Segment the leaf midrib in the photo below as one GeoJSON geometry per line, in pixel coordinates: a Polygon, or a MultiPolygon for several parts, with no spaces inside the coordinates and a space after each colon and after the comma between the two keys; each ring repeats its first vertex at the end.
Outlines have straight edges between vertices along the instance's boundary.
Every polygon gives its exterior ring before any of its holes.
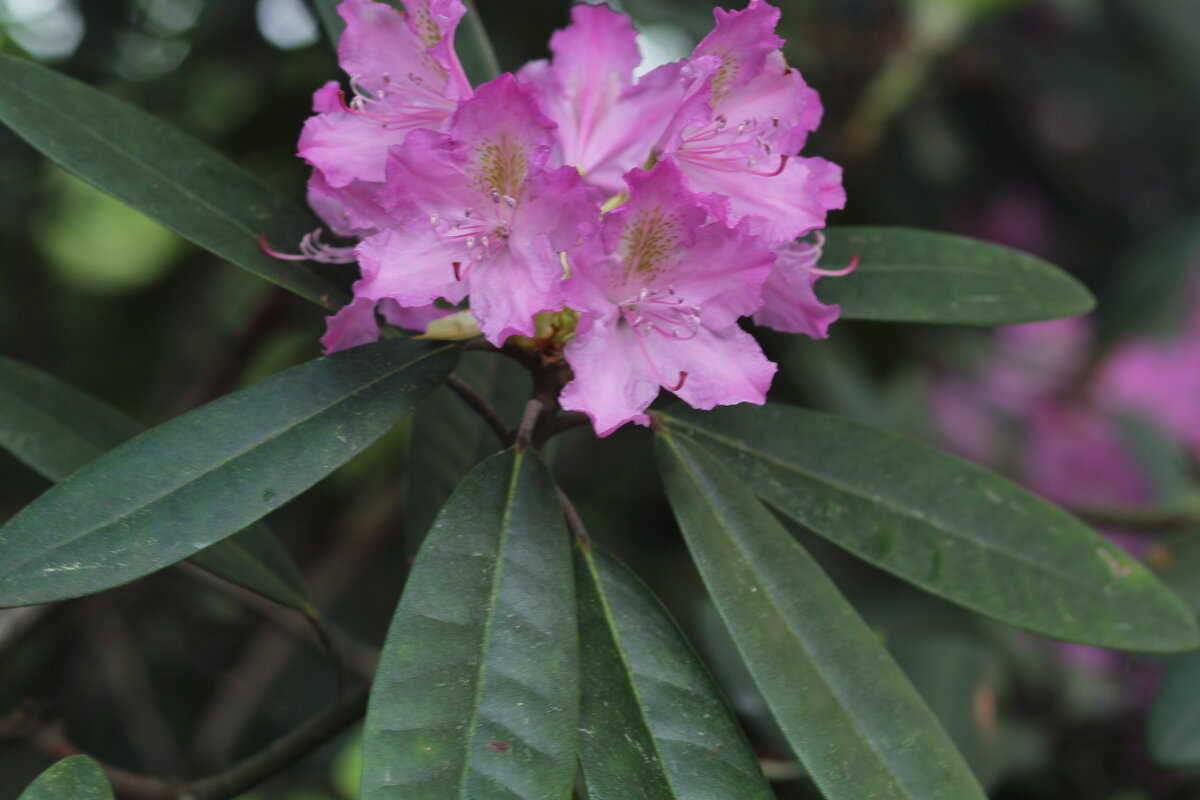
{"type": "Polygon", "coordinates": [[[583,555],[599,602],[603,612],[606,625],[621,661],[627,684],[639,711],[638,723],[650,740],[658,770],[673,797],[682,798],[671,775],[667,771],[659,740],[649,725],[647,708],[634,677],[635,673],[629,663],[625,649],[621,646],[622,638],[593,558],[591,553],[585,551],[583,555]]]}
{"type": "Polygon", "coordinates": [[[519,481],[524,454],[514,450],[511,474],[505,497],[505,507],[501,520],[500,533],[497,543],[497,556],[486,608],[486,617],[482,634],[482,650],[477,667],[470,720],[464,741],[465,747],[462,769],[459,774],[457,790],[462,800],[472,800],[462,794],[466,786],[468,773],[472,770],[473,743],[481,714],[481,705],[487,670],[487,659],[492,643],[492,632],[496,620],[497,600],[504,573],[505,559],[517,486],[519,481]]]}
{"type": "MultiPolygon", "coordinates": [[[[266,444],[280,438],[296,428],[350,400],[416,363],[449,350],[449,346],[426,352],[357,387],[351,392],[282,428],[276,429],[271,436],[255,440],[248,446],[207,469],[139,504],[133,510],[123,510],[116,515],[93,525],[68,538],[60,540],[43,549],[36,551],[16,565],[4,564],[11,568],[0,574],[10,577],[18,570],[46,554],[74,543],[98,531],[106,529],[137,512],[159,503],[165,498],[198,481],[266,444]]],[[[94,460],[88,466],[98,463],[94,460]]]]}

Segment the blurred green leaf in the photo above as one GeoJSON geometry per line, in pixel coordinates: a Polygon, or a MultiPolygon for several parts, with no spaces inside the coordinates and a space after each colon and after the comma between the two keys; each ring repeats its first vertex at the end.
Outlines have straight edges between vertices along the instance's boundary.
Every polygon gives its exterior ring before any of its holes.
{"type": "Polygon", "coordinates": [[[56,201],[50,213],[36,222],[32,230],[36,242],[64,283],[86,291],[106,292],[136,289],[153,282],[165,274],[174,260],[186,247],[182,239],[160,225],[68,173],[55,168],[51,175],[56,201]]]}
{"type": "MultiPolygon", "coordinates": [[[[0,445],[51,481],[60,481],[111,449],[142,432],[145,428],[110,405],[86,394],[48,374],[0,356],[0,445]]],[[[314,618],[319,615],[308,598],[304,582],[291,556],[264,524],[259,523],[191,557],[190,561],[214,574],[268,598],[297,609],[314,618]]]]}
{"type": "MultiPolygon", "coordinates": [[[[474,465],[504,447],[487,423],[450,388],[442,385],[422,403],[413,416],[406,480],[406,528],[414,550],[453,490],[474,465]]],[[[465,353],[454,373],[474,388],[515,426],[529,393],[528,372],[514,361],[487,353],[465,353]]]]}
{"type": "Polygon", "coordinates": [[[738,649],[789,742],[825,797],[831,800],[861,800],[866,797],[920,800],[984,800],[983,792],[935,718],[882,646],[814,561],[740,480],[725,468],[718,459],[683,434],[674,431],[658,436],[658,453],[667,494],[701,576],[738,649]]]}
{"type": "Polygon", "coordinates": [[[1146,561],[1153,567],[1164,583],[1172,589],[1194,616],[1200,617],[1200,529],[1173,533],[1152,545],[1146,553],[1146,561]]]}
{"type": "Polygon", "coordinates": [[[1192,768],[1200,766],[1200,690],[1200,651],[1173,658],[1169,661],[1162,681],[1156,694],[1150,711],[1148,729],[1148,745],[1153,759],[1164,766],[1180,768],[1192,768]]]}
{"type": "Polygon", "coordinates": [[[336,50],[341,35],[345,28],[345,23],[337,13],[336,8],[341,0],[311,0],[316,14],[321,23],[332,46],[336,50]]]}
{"type": "Polygon", "coordinates": [[[1003,674],[998,659],[979,641],[964,635],[955,635],[942,632],[910,637],[901,642],[889,643],[889,650],[939,720],[982,784],[989,787],[1001,776],[1004,765],[1005,742],[999,719],[999,697],[1003,674]]]}
{"type": "Polygon", "coordinates": [[[159,223],[234,264],[323,306],[336,307],[346,295],[300,262],[278,260],[263,253],[257,237],[264,234],[273,245],[285,249],[296,247],[302,236],[318,225],[312,215],[205,145],[163,121],[98,90],[28,61],[0,54],[0,121],[62,167],[159,223]]]}
{"type": "Polygon", "coordinates": [[[467,11],[462,23],[462,33],[455,45],[466,73],[474,86],[491,80],[500,75],[502,70],[486,30],[472,0],[463,0],[467,11]]]}
{"type": "Polygon", "coordinates": [[[40,775],[20,796],[18,800],[108,800],[113,800],[113,793],[107,779],[97,763],[86,756],[76,755],[60,760],[40,775]]]}
{"type": "Polygon", "coordinates": [[[582,676],[580,760],[590,800],[688,800],[705,797],[769,800],[774,797],[738,724],[692,648],[654,595],[628,568],[592,543],[576,546],[576,588],[578,593],[582,676]]]}
{"type": "Polygon", "coordinates": [[[997,325],[1073,316],[1091,311],[1095,302],[1086,288],[1067,273],[1035,256],[960,236],[903,228],[873,227],[836,227],[825,230],[826,241],[821,261],[823,267],[833,269],[847,266],[856,255],[860,263],[851,274],[818,282],[816,289],[823,302],[840,304],[842,318],[902,322],[975,325],[997,325]]]}
{"type": "Polygon", "coordinates": [[[573,787],[579,719],[579,663],[571,557],[567,533],[550,475],[532,451],[521,454],[510,449],[484,460],[461,483],[440,514],[417,556],[391,627],[375,679],[364,730],[362,800],[396,800],[412,798],[517,798],[521,800],[567,800],[573,787]]]}
{"type": "Polygon", "coordinates": [[[0,529],[0,606],[24,605],[86,594],[117,586],[188,557],[252,523],[301,492],[377,439],[452,370],[457,350],[448,345],[432,346],[401,339],[360,347],[303,364],[160,425],[105,453],[46,492],[0,529]]]}
{"type": "Polygon", "coordinates": [[[1200,645],[1200,631],[1179,600],[1135,560],[1070,515],[1000,477],[914,441],[827,414],[773,404],[762,409],[742,405],[704,413],[675,408],[663,415],[671,427],[696,437],[761,496],[786,515],[869,562],[935,594],[1012,625],[1055,637],[1099,646],[1149,652],[1180,652],[1200,645]]]}

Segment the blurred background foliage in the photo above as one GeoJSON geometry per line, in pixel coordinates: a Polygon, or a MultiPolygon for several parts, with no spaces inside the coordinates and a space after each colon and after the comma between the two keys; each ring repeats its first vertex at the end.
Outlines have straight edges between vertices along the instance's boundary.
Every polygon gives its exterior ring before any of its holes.
{"type": "MultiPolygon", "coordinates": [[[[967,234],[1033,251],[1072,271],[1098,294],[1097,349],[1139,330],[1162,336],[1180,324],[1184,280],[1200,267],[1200,5],[1194,0],[779,0],[789,59],[821,93],[827,116],[805,151],[843,164],[850,203],[831,223],[908,225],[967,234]]],[[[318,310],[212,257],[52,166],[6,129],[0,132],[0,353],[45,369],[151,425],[316,354],[323,321],[318,310]]],[[[0,715],[31,699],[62,720],[77,745],[115,764],[161,775],[202,775],[262,746],[327,703],[337,688],[326,663],[277,623],[283,614],[184,568],[175,569],[92,598],[0,616],[0,715]]],[[[1055,645],[953,608],[855,560],[803,531],[797,531],[907,669],[990,791],[998,800],[1119,800],[1200,798],[1200,763],[1169,769],[1152,763],[1146,743],[1147,706],[1162,666],[1149,659],[1055,645]]],[[[38,59],[169,120],[291,194],[301,198],[308,170],[293,154],[313,89],[342,74],[303,0],[0,0],[0,49],[38,59]]],[[[586,430],[556,439],[549,458],[593,534],[631,564],[664,598],[721,678],[782,798],[815,798],[714,620],[660,493],[645,432],[623,430],[599,448],[586,430]]],[[[412,475],[458,468],[406,459],[411,421],[271,519],[303,568],[319,603],[343,629],[367,643],[380,643],[430,512],[406,488],[412,475]]],[[[991,331],[841,322],[826,342],[766,334],[763,342],[782,368],[772,395],[938,442],[929,387],[945,374],[969,376],[992,349],[991,331]]],[[[475,0],[506,70],[545,55],[549,34],[568,20],[568,0],[475,0]]],[[[255,800],[328,800],[353,797],[356,752],[347,736],[252,794],[255,800]]],[[[663,61],[680,57],[711,27],[711,0],[622,0],[646,34],[644,51],[663,61]]],[[[7,518],[48,485],[14,459],[0,452],[0,516],[7,518]]],[[[0,747],[0,798],[14,798],[47,762],[21,747],[0,747]]],[[[521,396],[523,375],[502,371],[487,378],[521,396]]],[[[1196,597],[1199,578],[1175,565],[1173,581],[1196,597]]],[[[445,391],[430,412],[463,413],[445,391]]]]}

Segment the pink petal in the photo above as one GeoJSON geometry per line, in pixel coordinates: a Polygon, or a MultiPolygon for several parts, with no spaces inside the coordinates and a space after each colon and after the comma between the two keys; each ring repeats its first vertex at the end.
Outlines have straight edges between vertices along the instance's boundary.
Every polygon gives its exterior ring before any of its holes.
{"type": "Polygon", "coordinates": [[[762,405],[777,367],[764,356],[756,340],[735,324],[723,330],[714,331],[702,326],[693,338],[684,340],[649,334],[642,339],[647,359],[651,360],[665,386],[690,405],[699,409],[710,409],[718,405],[729,405],[747,402],[762,405]]]}
{"type": "Polygon", "coordinates": [[[546,163],[554,143],[555,123],[543,114],[530,90],[518,83],[511,74],[505,74],[478,88],[473,98],[462,103],[451,120],[449,131],[455,140],[461,142],[467,155],[465,170],[469,179],[485,198],[490,190],[519,200],[524,190],[524,182],[546,163]]]}
{"type": "Polygon", "coordinates": [[[460,241],[443,239],[431,233],[413,229],[389,229],[363,240],[356,249],[363,277],[355,286],[355,295],[376,300],[389,298],[406,307],[427,306],[441,297],[453,304],[461,301],[466,295],[466,284],[455,278],[454,261],[463,261],[463,246],[460,241]]]}
{"type": "Polygon", "coordinates": [[[784,332],[801,333],[815,339],[828,338],[828,327],[840,316],[840,306],[820,303],[812,287],[821,276],[814,271],[821,253],[821,245],[804,242],[793,242],[774,247],[779,257],[763,288],[763,306],[753,316],[754,323],[784,332]]]}
{"type": "Polygon", "coordinates": [[[713,56],[720,59],[720,66],[713,79],[712,92],[715,106],[724,98],[744,86],[762,73],[768,54],[781,48],[785,42],[773,32],[780,18],[779,10],[760,0],[752,0],[743,11],[726,11],[720,8],[714,9],[715,23],[714,30],[698,44],[692,57],[713,56]]]}
{"type": "Polygon", "coordinates": [[[631,73],[640,61],[635,32],[627,16],[612,11],[605,5],[577,5],[572,8],[573,24],[552,37],[553,62],[533,62],[522,69],[518,77],[533,88],[547,114],[558,123],[555,163],[573,165],[586,175],[588,182],[614,194],[622,188],[621,174],[644,163],[685,92],[678,65],[656,71],[633,86],[631,73]]]}
{"type": "Polygon", "coordinates": [[[320,171],[314,171],[308,183],[307,197],[310,206],[333,232],[341,236],[363,238],[391,225],[393,221],[378,204],[376,197],[379,188],[378,184],[354,181],[340,189],[330,186],[320,171]]]}
{"type": "Polygon", "coordinates": [[[375,315],[376,301],[357,296],[353,301],[345,306],[333,316],[327,318],[327,329],[325,335],[320,340],[326,354],[377,341],[380,334],[375,315]]]}
{"type": "Polygon", "coordinates": [[[373,96],[385,91],[398,93],[403,97],[436,95],[452,99],[464,96],[465,77],[460,79],[461,70],[455,57],[451,62],[453,31],[465,10],[457,0],[434,2],[422,0],[412,3],[408,15],[387,4],[370,0],[344,0],[337,9],[347,24],[338,46],[339,63],[352,80],[373,96]]]}
{"type": "Polygon", "coordinates": [[[565,410],[580,411],[588,415],[598,436],[605,437],[627,422],[648,425],[648,417],[643,413],[658,394],[660,382],[641,353],[637,334],[614,316],[606,320],[599,321],[567,343],[564,353],[574,372],[574,379],[564,387],[559,402],[565,410]]]}
{"type": "MultiPolygon", "coordinates": [[[[731,225],[744,217],[750,222],[750,231],[770,241],[791,240],[826,225],[827,211],[843,208],[846,195],[841,184],[841,167],[820,158],[790,158],[780,173],[768,176],[733,170],[688,157],[686,151],[679,151],[677,158],[689,185],[695,192],[725,195],[729,202],[725,224],[731,225]]],[[[715,215],[723,212],[720,207],[711,207],[715,215]]]]}
{"type": "Polygon", "coordinates": [[[520,248],[512,242],[493,257],[473,267],[470,276],[470,308],[488,341],[500,347],[510,335],[532,336],[535,330],[535,314],[545,311],[556,311],[562,309],[562,267],[556,252],[551,248],[545,236],[533,237],[528,248],[520,248]]]}
{"type": "Polygon", "coordinates": [[[403,142],[408,131],[385,126],[378,121],[342,111],[311,116],[305,123],[300,137],[298,152],[309,164],[321,171],[332,187],[343,187],[355,180],[378,182],[384,181],[389,147],[403,142]]]}

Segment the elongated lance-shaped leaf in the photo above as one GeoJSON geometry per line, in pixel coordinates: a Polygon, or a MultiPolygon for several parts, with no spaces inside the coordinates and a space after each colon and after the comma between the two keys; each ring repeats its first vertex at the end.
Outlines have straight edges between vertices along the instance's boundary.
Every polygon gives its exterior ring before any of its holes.
{"type": "Polygon", "coordinates": [[[1148,730],[1148,742],[1150,753],[1157,762],[1167,767],[1194,768],[1200,765],[1200,692],[1196,691],[1200,683],[1200,653],[1190,653],[1170,659],[1150,710],[1148,730]]]}
{"type": "Polygon", "coordinates": [[[844,267],[856,256],[860,263],[850,275],[820,281],[815,288],[822,301],[840,304],[842,318],[886,321],[976,325],[995,325],[1052,319],[1086,313],[1094,307],[1094,298],[1076,279],[1044,260],[1022,252],[960,236],[902,228],[876,227],[836,227],[825,230],[826,240],[821,263],[824,268],[844,267]]]}
{"type": "Polygon", "coordinates": [[[113,800],[113,793],[110,784],[98,764],[87,756],[77,755],[62,759],[43,772],[20,796],[17,800],[83,800],[113,800]]]}
{"type": "Polygon", "coordinates": [[[205,145],[171,125],[105,93],[26,60],[0,54],[0,120],[54,162],[132,208],[234,264],[325,307],[335,307],[345,301],[345,293],[300,262],[274,259],[264,253],[258,241],[261,234],[278,248],[295,249],[303,235],[318,226],[312,215],[205,145]]]}
{"type": "Polygon", "coordinates": [[[0,606],[23,605],[104,590],[184,559],[240,530],[294,497],[383,435],[453,368],[457,349],[400,339],[360,347],[303,364],[160,425],[105,453],[46,492],[0,529],[0,606]]]}
{"type": "Polygon", "coordinates": [[[711,454],[683,434],[673,431],[659,435],[657,451],[668,497],[702,579],[741,656],[788,741],[826,798],[833,800],[984,800],[983,791],[927,706],[872,633],[815,562],[750,491],[711,454]]]}
{"type": "Polygon", "coordinates": [[[578,651],[570,545],[553,484],[535,453],[508,450],[483,460],[460,484],[433,525],[413,565],[386,642],[375,680],[364,730],[361,800],[436,798],[440,800],[567,800],[571,795],[575,770],[579,702],[578,651]]]}
{"type": "MultiPolygon", "coordinates": [[[[0,445],[51,481],[58,482],[107,451],[142,432],[144,427],[114,408],[45,373],[0,356],[0,445]]],[[[292,558],[265,525],[259,522],[238,534],[194,555],[190,560],[210,572],[268,598],[300,610],[311,617],[320,616],[308,598],[304,582],[292,558]]]]}
{"type": "Polygon", "coordinates": [[[696,800],[700,798],[736,798],[740,800],[772,800],[773,794],[744,735],[704,666],[657,598],[627,567],[593,543],[577,543],[575,564],[579,613],[582,686],[580,760],[590,800],[696,800]]]}
{"type": "Polygon", "coordinates": [[[1200,641],[1197,625],[1179,600],[1142,565],[1069,514],[992,473],[903,437],[827,414],[778,405],[763,408],[735,407],[703,413],[672,409],[664,417],[672,429],[687,432],[715,454],[762,497],[786,515],[869,562],[931,592],[1009,624],[1057,638],[1118,649],[1171,652],[1195,648],[1200,641]]]}

